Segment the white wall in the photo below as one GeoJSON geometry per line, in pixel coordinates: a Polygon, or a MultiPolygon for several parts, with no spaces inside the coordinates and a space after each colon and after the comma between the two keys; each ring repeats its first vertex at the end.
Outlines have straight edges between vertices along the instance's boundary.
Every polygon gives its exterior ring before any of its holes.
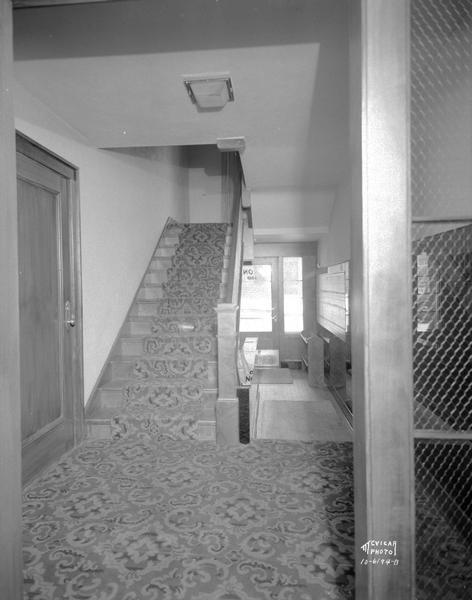
{"type": "Polygon", "coordinates": [[[84,355],[84,377],[85,399],[89,397],[132,300],[167,217],[171,216],[179,220],[186,220],[188,207],[188,185],[187,172],[179,148],[101,150],[90,147],[84,138],[18,85],[15,90],[16,126],[18,130],[73,164],[79,169],[81,217],[84,355]]]}
{"type": "Polygon", "coordinates": [[[320,240],[318,248],[318,261],[320,266],[328,266],[349,260],[351,256],[351,204],[350,183],[346,182],[338,187],[331,214],[328,234],[324,235],[320,240]]]}
{"type": "Polygon", "coordinates": [[[225,198],[222,191],[221,155],[216,146],[203,145],[201,146],[194,146],[187,149],[189,202],[189,222],[223,222],[225,218],[225,198]]]}
{"type": "Polygon", "coordinates": [[[251,200],[254,234],[258,242],[271,241],[277,239],[281,241],[309,241],[317,239],[328,230],[330,214],[334,199],[334,192],[330,190],[308,190],[296,188],[283,188],[279,189],[265,189],[251,190],[251,200]]]}

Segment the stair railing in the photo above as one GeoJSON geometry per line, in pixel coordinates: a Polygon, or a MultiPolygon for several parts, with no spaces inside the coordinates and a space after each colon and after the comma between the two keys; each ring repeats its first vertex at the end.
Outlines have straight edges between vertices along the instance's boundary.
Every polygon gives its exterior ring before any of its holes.
{"type": "Polygon", "coordinates": [[[237,365],[237,358],[239,334],[239,310],[243,255],[243,210],[241,202],[241,188],[239,185],[234,197],[232,220],[232,231],[228,269],[228,276],[224,301],[218,303],[217,310],[218,374],[218,396],[216,406],[216,435],[218,444],[232,445],[239,443],[239,402],[237,394],[239,383],[237,365]]]}

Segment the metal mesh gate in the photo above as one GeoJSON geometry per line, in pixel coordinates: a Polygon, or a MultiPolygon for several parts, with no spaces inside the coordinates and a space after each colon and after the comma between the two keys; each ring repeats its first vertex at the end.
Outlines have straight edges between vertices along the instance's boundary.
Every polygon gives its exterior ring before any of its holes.
{"type": "Polygon", "coordinates": [[[412,210],[413,331],[416,507],[416,582],[418,599],[465,600],[472,596],[472,0],[411,0],[411,176],[412,210]]]}

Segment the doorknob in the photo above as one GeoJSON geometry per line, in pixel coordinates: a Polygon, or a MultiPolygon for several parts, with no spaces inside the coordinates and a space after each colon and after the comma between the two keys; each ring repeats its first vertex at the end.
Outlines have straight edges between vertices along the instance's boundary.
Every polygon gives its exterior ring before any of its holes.
{"type": "Polygon", "coordinates": [[[65,301],[64,315],[65,313],[65,322],[67,326],[71,328],[75,327],[76,323],[75,314],[73,313],[70,300],[65,301]]]}

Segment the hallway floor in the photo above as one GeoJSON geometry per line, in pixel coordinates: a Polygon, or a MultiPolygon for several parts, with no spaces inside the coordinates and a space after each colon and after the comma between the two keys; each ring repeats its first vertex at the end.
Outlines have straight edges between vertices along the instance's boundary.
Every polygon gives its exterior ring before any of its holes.
{"type": "Polygon", "coordinates": [[[258,400],[256,396],[256,389],[251,394],[251,411],[252,437],[256,439],[275,439],[284,440],[348,442],[352,441],[352,433],[344,418],[335,406],[335,401],[327,389],[309,387],[306,372],[301,370],[290,369],[293,379],[293,384],[259,384],[258,400]]]}
{"type": "Polygon", "coordinates": [[[134,432],[112,440],[91,440],[83,443],[26,488],[24,495],[24,517],[25,599],[34,600],[348,600],[354,596],[352,466],[350,434],[324,390],[309,389],[304,373],[294,372],[294,384],[261,386],[258,429],[261,436],[286,439],[259,440],[232,448],[220,448],[213,443],[180,440],[134,432]]]}
{"type": "Polygon", "coordinates": [[[29,486],[24,492],[24,545],[25,575],[24,598],[32,600],[262,600],[349,600],[353,594],[353,543],[352,448],[350,443],[316,442],[296,442],[261,440],[231,448],[218,448],[214,443],[189,440],[153,439],[149,436],[135,434],[112,440],[94,440],[82,444],[29,486]]]}

